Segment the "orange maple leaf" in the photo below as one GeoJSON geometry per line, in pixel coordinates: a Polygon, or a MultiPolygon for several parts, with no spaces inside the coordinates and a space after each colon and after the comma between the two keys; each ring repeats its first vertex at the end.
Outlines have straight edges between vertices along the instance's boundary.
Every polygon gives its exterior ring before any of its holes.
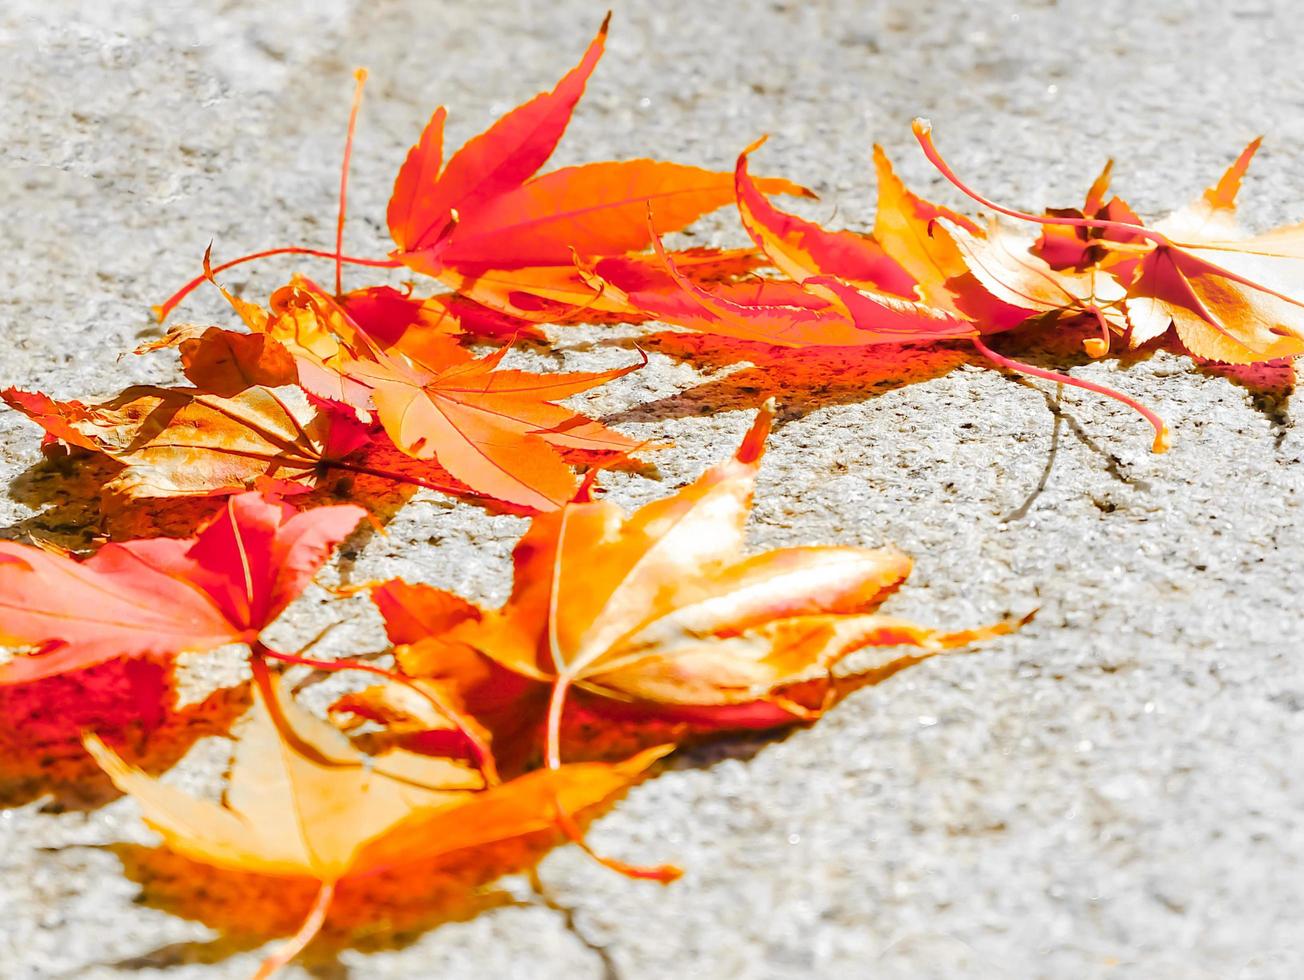
{"type": "MultiPolygon", "coordinates": [[[[851,653],[871,646],[915,648],[908,656],[895,651],[867,670],[881,673],[887,663],[910,661],[1012,629],[1012,622],[949,635],[876,613],[877,607],[906,580],[912,562],[900,553],[852,547],[792,548],[741,558],[744,532],[771,414],[763,410],[733,459],[709,469],[694,484],[627,517],[615,504],[582,500],[536,518],[514,551],[515,585],[503,608],[483,611],[436,589],[388,586],[378,590],[405,673],[457,691],[461,705],[491,728],[505,720],[493,698],[501,669],[550,690],[544,744],[549,767],[561,766],[561,728],[568,690],[575,688],[596,698],[690,721],[700,730],[774,727],[812,719],[839,695],[831,669],[851,653]]],[[[665,869],[642,870],[601,858],[624,872],[662,878],[665,869]]],[[[372,700],[371,710],[385,711],[385,704],[372,700]]],[[[524,707],[531,699],[514,694],[524,707]]]]}
{"type": "Polygon", "coordinates": [[[417,458],[436,458],[444,469],[479,493],[538,510],[552,510],[570,500],[579,485],[554,446],[610,453],[629,453],[644,444],[552,402],[587,390],[643,367],[648,361],[604,372],[571,372],[545,375],[513,370],[496,370],[508,348],[493,354],[434,374],[394,360],[360,361],[351,366],[351,375],[369,384],[378,417],[397,448],[417,458]]]}
{"type": "MultiPolygon", "coordinates": [[[[732,175],[670,162],[645,159],[601,162],[563,168],[536,176],[558,144],[604,48],[610,14],[578,64],[556,86],[508,112],[443,163],[443,137],[446,109],[437,109],[398,171],[386,216],[396,248],[389,259],[364,259],[342,254],[349,160],[365,71],[358,71],[341,175],[335,251],[293,246],[269,249],[227,261],[212,271],[219,272],[242,263],[285,253],[335,259],[337,296],[341,294],[341,265],[406,266],[439,279],[458,292],[500,312],[530,320],[531,300],[565,304],[564,312],[550,310],[549,322],[561,322],[591,310],[605,318],[639,318],[639,310],[614,305],[609,298],[589,289],[571,266],[572,250],[594,259],[619,256],[646,248],[651,243],[644,212],[655,205],[657,233],[674,231],[735,200],[732,175]]],[[[767,192],[814,196],[807,189],[780,178],[764,178],[756,183],[767,192]]],[[[161,321],[204,279],[197,276],[155,310],[161,321]]]]}
{"type": "MultiPolygon", "coordinates": [[[[1045,225],[1031,250],[1054,269],[1074,268],[1083,271],[1102,262],[1106,253],[1095,241],[1105,236],[1103,229],[1073,225],[1045,225]]],[[[1118,196],[1108,197],[1114,162],[1110,158],[1089,187],[1082,208],[1047,209],[1046,216],[1061,217],[1075,219],[1086,218],[1138,225],[1144,224],[1128,204],[1118,196]]]]}
{"type": "MultiPolygon", "coordinates": [[[[644,159],[579,165],[533,176],[552,154],[603,51],[607,29],[606,21],[581,60],[555,87],[511,111],[453,155],[442,169],[444,109],[437,110],[398,173],[387,216],[397,259],[417,271],[438,277],[456,290],[500,308],[512,291],[535,292],[553,299],[558,288],[571,290],[580,285],[571,269],[571,251],[590,257],[616,256],[646,248],[651,240],[645,212],[653,205],[657,234],[673,231],[734,200],[732,175],[669,162],[644,159]]],[[[784,179],[765,179],[760,184],[770,192],[810,196],[810,192],[784,179]]],[[[577,308],[592,303],[603,309],[603,298],[578,294],[577,308]]]]}
{"type": "Polygon", "coordinates": [[[915,279],[892,258],[872,234],[865,235],[847,231],[828,231],[815,223],[778,209],[758,187],[748,172],[749,156],[767,140],[763,136],[738,155],[735,171],[735,188],[742,225],[760,250],[788,277],[797,282],[824,275],[834,275],[851,285],[915,299],[915,279]]]}
{"type": "Polygon", "coordinates": [[[257,386],[273,388],[297,383],[299,379],[294,358],[287,348],[274,338],[263,334],[245,334],[216,327],[204,327],[187,324],[172,328],[163,338],[141,345],[134,353],[141,354],[174,347],[178,350],[184,375],[197,388],[207,393],[230,398],[249,388],[257,386]]]}
{"type": "Polygon", "coordinates": [[[458,762],[393,749],[373,757],[357,751],[338,730],[307,713],[284,694],[277,678],[258,666],[255,710],[239,735],[223,804],[195,798],[130,766],[94,736],[87,736],[87,747],[120,790],[135,797],[149,826],[161,835],[167,848],[203,864],[275,877],[314,879],[320,886],[317,899],[298,932],[263,963],[255,978],[267,978],[296,956],[323,927],[340,881],[551,828],[557,804],[578,811],[594,806],[631,785],[667,749],[653,749],[618,764],[577,764],[529,775],[486,789],[478,772],[458,762]]]}
{"type": "Polygon", "coordinates": [[[1167,430],[1161,418],[1135,400],[1102,385],[1024,364],[990,349],[983,336],[1017,327],[1035,314],[1095,317],[1105,334],[1124,323],[1122,288],[1107,270],[1057,270],[997,226],[986,234],[968,219],[912,194],[896,175],[881,148],[875,147],[874,159],[879,179],[879,203],[873,235],[833,232],[775,208],[748,175],[747,159],[757,143],[741,154],[736,169],[737,194],[743,226],[766,256],[801,288],[798,295],[767,284],[739,302],[721,290],[707,290],[676,274],[674,260],[653,240],[667,268],[691,304],[686,310],[655,295],[621,294],[614,283],[608,289],[672,324],[699,331],[793,347],[882,345],[964,339],[998,366],[1114,397],[1142,415],[1155,429],[1154,451],[1167,447],[1167,430]]]}
{"type": "Polygon", "coordinates": [[[516,585],[505,607],[461,620],[448,632],[448,641],[468,644],[517,673],[554,684],[553,724],[558,721],[566,689],[572,685],[618,699],[705,706],[765,701],[775,690],[813,677],[826,678],[829,666],[865,645],[909,643],[938,650],[949,644],[949,636],[870,613],[906,579],[912,563],[899,553],[850,547],[794,548],[741,559],[744,532],[771,415],[764,410],[732,459],[709,469],[694,484],[629,516],[609,502],[578,501],[557,512],[536,518],[515,551],[516,585]]]}
{"type": "Polygon", "coordinates": [[[392,580],[371,587],[371,597],[384,618],[386,632],[400,662],[416,667],[419,676],[410,678],[409,686],[389,682],[345,695],[330,710],[351,728],[364,719],[382,724],[389,736],[398,736],[401,743],[428,753],[481,760],[491,756],[499,772],[520,773],[530,761],[534,732],[547,707],[547,688],[533,679],[514,672],[467,645],[450,641],[448,634],[461,623],[482,618],[482,610],[462,598],[427,585],[392,580]]]}
{"type": "Polygon", "coordinates": [[[445,333],[437,332],[399,296],[372,293],[338,301],[306,279],[299,277],[274,295],[271,313],[223,292],[251,329],[277,339],[297,359],[300,380],[315,394],[375,415],[398,450],[419,459],[436,459],[446,472],[478,494],[539,510],[553,509],[571,499],[579,484],[556,449],[564,448],[606,453],[630,453],[643,444],[555,403],[639,369],[648,360],[605,372],[565,372],[542,374],[498,368],[509,347],[476,360],[445,333]]]}
{"type": "Polygon", "coordinates": [[[735,188],[741,220],[746,231],[770,262],[802,288],[795,292],[765,282],[748,294],[747,286],[707,289],[681,275],[676,261],[653,233],[653,246],[689,303],[675,303],[656,293],[621,291],[618,283],[603,281],[609,292],[669,323],[695,330],[792,347],[843,347],[972,338],[982,332],[1009,328],[1027,317],[1027,311],[994,301],[967,273],[954,246],[942,232],[934,236],[933,222],[946,212],[910,195],[895,178],[880,151],[875,151],[884,173],[880,193],[880,218],[884,238],[845,231],[831,231],[775,207],[749,173],[748,158],[763,140],[742,151],[735,167],[735,188]],[[917,282],[907,265],[924,278],[917,282]]]}

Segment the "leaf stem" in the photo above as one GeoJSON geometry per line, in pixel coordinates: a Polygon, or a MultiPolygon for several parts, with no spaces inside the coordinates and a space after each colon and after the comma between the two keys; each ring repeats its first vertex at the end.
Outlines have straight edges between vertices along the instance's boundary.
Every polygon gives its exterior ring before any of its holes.
{"type": "Polygon", "coordinates": [[[1103,356],[1108,353],[1112,341],[1110,325],[1102,310],[1093,304],[1086,306],[1085,311],[1094,318],[1099,329],[1101,336],[1086,339],[1083,343],[1084,348],[1088,355],[1094,358],[1103,356]]]}
{"type": "Polygon", "coordinates": [[[1002,355],[990,349],[978,335],[970,339],[973,344],[984,357],[1000,366],[1021,373],[1094,392],[1121,402],[1140,414],[1151,424],[1155,431],[1152,452],[1161,453],[1169,449],[1169,431],[1165,423],[1158,415],[1135,400],[1116,390],[1088,381],[1077,379],[1067,375],[1038,368],[1002,355]]]}
{"type": "MultiPolygon", "coordinates": [[[[555,791],[553,799],[556,824],[566,837],[597,863],[630,878],[657,881],[666,885],[682,876],[682,870],[672,865],[638,866],[597,853],[587,842],[583,831],[578,825],[573,816],[563,805],[555,791]]],[[[546,726],[546,763],[549,770],[556,771],[561,768],[560,731],[565,699],[573,679],[566,675],[559,675],[554,683],[549,704],[546,726]]]]}
{"type": "MultiPolygon", "coordinates": [[[[251,253],[225,262],[211,269],[213,275],[241,264],[278,255],[301,255],[332,259],[343,263],[376,268],[397,268],[403,264],[393,259],[372,259],[342,255],[338,252],[297,246],[287,246],[251,253]]],[[[192,292],[209,279],[207,274],[201,274],[183,286],[162,304],[153,308],[155,315],[160,323],[164,322],[176,307],[192,292]]]]}
{"type": "Polygon", "coordinates": [[[320,931],[325,922],[326,916],[335,894],[335,882],[321,882],[317,896],[307,916],[295,934],[271,955],[265,959],[252,980],[266,980],[301,953],[320,931]]]}
{"type": "Polygon", "coordinates": [[[352,150],[367,72],[365,68],[357,68],[354,74],[356,83],[348,121],[347,132],[342,161],[335,247],[335,295],[342,294],[342,270],[343,266],[342,253],[343,237],[347,211],[347,190],[352,150]]]}
{"type": "Polygon", "coordinates": [[[1170,240],[1161,233],[1140,225],[1106,219],[1078,218],[1038,215],[1004,207],[981,195],[963,182],[941,155],[933,142],[931,122],[917,117],[912,123],[912,129],[926,157],[945,178],[964,194],[983,206],[1010,217],[1045,225],[1077,227],[1116,231],[1146,239],[1157,245],[1170,245],[1170,240]]]}

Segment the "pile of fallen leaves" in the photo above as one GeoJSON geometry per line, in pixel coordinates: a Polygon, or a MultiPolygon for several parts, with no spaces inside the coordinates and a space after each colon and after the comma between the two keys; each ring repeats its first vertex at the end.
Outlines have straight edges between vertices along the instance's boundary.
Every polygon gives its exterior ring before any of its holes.
{"type": "MultiPolygon", "coordinates": [[[[645,355],[614,371],[534,373],[502,366],[516,339],[547,342],[540,325],[660,322],[729,340],[780,348],[853,347],[888,361],[901,345],[970,346],[996,366],[1107,394],[1133,407],[1154,425],[1156,452],[1169,440],[1162,420],[1134,399],[1059,371],[1025,365],[989,347],[990,334],[1083,331],[1091,358],[1166,340],[1199,359],[1242,365],[1304,354],[1304,231],[1295,226],[1248,238],[1235,226],[1235,196],[1258,141],[1195,203],[1151,226],[1108,190],[1108,166],[1079,207],[1032,214],[994,204],[966,186],[937,151],[924,121],[914,131],[936,169],[974,200],[1016,224],[976,221],[910,193],[877,147],[878,207],[873,233],[827,229],[776,207],[775,195],[815,196],[783,178],[752,178],[747,147],[732,174],[650,159],[585,164],[543,172],[604,49],[605,23],[574,70],[443,160],[444,108],[438,109],[399,169],[386,218],[396,248],[384,259],[342,253],[348,159],[365,76],[360,72],[349,122],[335,248],[279,247],[205,269],[156,311],[165,321],[195,287],[220,289],[243,328],[179,325],[137,353],[175,349],[190,387],[133,387],[98,405],[8,389],[3,398],[46,430],[45,451],[103,471],[103,523],[167,504],[199,507],[184,535],[109,541],[84,558],[47,544],[0,543],[0,693],[9,766],[91,756],[163,838],[163,855],[273,882],[301,921],[270,915],[270,928],[297,932],[259,971],[264,977],[296,955],[328,924],[362,930],[375,903],[395,902],[452,862],[471,887],[506,869],[525,867],[558,838],[584,845],[584,821],[681,744],[721,734],[810,723],[851,691],[934,654],[1011,630],[1014,621],[962,632],[933,631],[878,611],[909,574],[911,561],[896,552],[826,544],[745,555],[744,529],[773,413],[765,400],[738,451],[677,492],[629,514],[599,496],[601,471],[666,445],[642,443],[561,405],[562,400],[649,365],[645,355]],[[366,587],[385,624],[389,645],[348,659],[324,659],[267,645],[263,636],[370,511],[367,486],[424,487],[533,518],[514,551],[515,587],[503,607],[489,610],[431,586],[394,580],[366,587]],[[150,747],[178,731],[234,733],[234,753],[222,802],[193,797],[154,777],[189,746],[150,747]],[[282,253],[333,259],[333,289],[298,274],[262,303],[228,293],[218,277],[232,265],[282,253]],[[736,206],[750,247],[670,250],[662,239],[723,206],[736,206]],[[249,667],[197,705],[180,706],[187,662],[240,649],[249,667]],[[321,717],[299,704],[287,671],[365,676],[321,717]],[[343,265],[410,270],[443,288],[342,287],[343,265]]],[[[622,873],[669,882],[680,872],[592,855],[622,873]]]]}

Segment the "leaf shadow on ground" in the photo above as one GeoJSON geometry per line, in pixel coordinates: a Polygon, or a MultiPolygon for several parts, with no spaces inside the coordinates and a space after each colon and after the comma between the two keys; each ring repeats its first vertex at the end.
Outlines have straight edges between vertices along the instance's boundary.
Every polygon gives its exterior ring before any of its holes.
{"type": "MultiPolygon", "coordinates": [[[[789,348],[732,338],[674,330],[662,330],[645,335],[601,341],[601,345],[646,349],[712,373],[736,369],[673,395],[641,404],[606,418],[612,422],[692,417],[756,405],[772,394],[779,401],[780,415],[791,419],[830,405],[859,403],[895,389],[944,376],[964,364],[998,369],[962,341],[856,347],[789,348]]],[[[1225,379],[1249,392],[1255,408],[1276,424],[1288,424],[1287,407],[1295,386],[1295,373],[1290,359],[1247,365],[1220,364],[1191,358],[1172,336],[1134,351],[1113,350],[1103,358],[1092,358],[1084,352],[1083,341],[1099,334],[1082,321],[1064,321],[1047,328],[1043,323],[1029,324],[987,339],[997,351],[1038,368],[1063,371],[1102,360],[1117,363],[1122,370],[1149,359],[1160,349],[1187,358],[1201,374],[1225,379]]]]}
{"type": "MultiPolygon", "coordinates": [[[[835,710],[846,700],[862,690],[882,684],[898,674],[937,656],[959,656],[958,651],[947,654],[910,648],[898,653],[894,648],[874,648],[850,656],[842,669],[824,679],[807,682],[783,691],[784,697],[798,703],[821,705],[821,713],[835,710]]],[[[816,723],[818,718],[807,722],[780,728],[735,734],[727,738],[685,738],[683,750],[672,755],[662,766],[663,770],[688,769],[709,769],[725,761],[749,761],[769,746],[799,736],[802,731],[816,723]]]]}
{"type": "MultiPolygon", "coordinates": [[[[1187,372],[1225,380],[1249,394],[1251,405],[1271,422],[1288,422],[1289,402],[1295,387],[1295,373],[1292,359],[1288,358],[1252,364],[1224,364],[1195,357],[1185,350],[1171,330],[1161,338],[1136,350],[1113,350],[1104,358],[1092,358],[1083,350],[1083,341],[1099,334],[1081,321],[1068,321],[1049,330],[1032,326],[1015,329],[990,344],[1000,351],[1037,367],[1054,370],[1064,370],[1099,361],[1114,362],[1123,370],[1152,358],[1161,351],[1181,359],[1187,372]]],[[[1144,402],[1146,392],[1132,391],[1133,396],[1144,402]]]]}
{"type": "Polygon", "coordinates": [[[714,373],[735,369],[667,397],[637,405],[602,419],[608,424],[695,417],[744,408],[754,408],[772,396],[776,398],[779,419],[791,420],[823,407],[861,402],[901,387],[944,376],[970,360],[961,347],[940,345],[907,345],[873,348],[818,348],[794,349],[701,334],[663,331],[641,337],[605,342],[614,346],[639,347],[714,373]]]}
{"type": "MultiPolygon", "coordinates": [[[[999,353],[1040,369],[1066,373],[1075,368],[1099,362],[1115,364],[1123,380],[1117,387],[1153,409],[1154,393],[1144,390],[1126,374],[1128,368],[1151,359],[1163,347],[1152,345],[1134,351],[1113,350],[1103,358],[1093,358],[1084,351],[1083,341],[1099,334],[1085,323],[1069,321],[1050,329],[1027,327],[1013,330],[988,344],[999,353]]],[[[1148,482],[1133,475],[1124,455],[1113,445],[1092,434],[1065,403],[1064,394],[1067,386],[995,365],[975,352],[971,358],[974,365],[999,372],[1012,383],[1037,392],[1044,401],[1051,418],[1051,434],[1045,465],[1037,483],[1021,503],[1001,517],[1002,522],[1014,522],[1027,516],[1046,489],[1059,454],[1065,427],[1078,443],[1099,459],[1106,474],[1121,484],[1143,493],[1151,488],[1148,482]]],[[[1148,440],[1153,434],[1138,415],[1135,422],[1139,438],[1148,440]]],[[[1102,395],[1076,389],[1074,400],[1107,399],[1102,395]]],[[[1185,355],[1179,347],[1173,346],[1169,351],[1185,355]]],[[[1101,383],[1116,386],[1113,378],[1101,383]]]]}
{"type": "Polygon", "coordinates": [[[1277,447],[1281,446],[1294,423],[1289,410],[1296,383],[1296,374],[1293,359],[1282,359],[1258,364],[1242,365],[1231,365],[1212,362],[1197,362],[1196,370],[1203,375],[1225,379],[1246,392],[1250,405],[1268,421],[1272,429],[1277,447]]]}
{"type": "Polygon", "coordinates": [[[250,704],[247,684],[216,690],[200,701],[178,706],[175,666],[144,659],[118,659],[93,667],[22,685],[0,688],[0,806],[12,807],[48,796],[47,809],[93,809],[122,795],[82,746],[82,732],[95,731],[127,761],[154,775],[176,764],[200,738],[225,734],[250,704]]]}
{"type": "MultiPolygon", "coordinates": [[[[604,417],[604,423],[641,422],[712,415],[717,412],[756,407],[771,395],[777,399],[779,425],[824,407],[861,403],[906,386],[940,378],[964,366],[998,371],[1016,383],[1041,393],[1054,420],[1051,451],[1043,479],[1035,494],[1043,490],[1059,446],[1063,423],[1078,441],[1101,459],[1109,475],[1140,490],[1146,487],[1130,476],[1121,458],[1091,435],[1063,404],[1061,386],[996,365],[962,342],[866,346],[858,348],[787,348],[703,334],[666,330],[639,337],[602,341],[610,346],[639,347],[694,366],[712,375],[693,387],[604,417]]],[[[1173,336],[1135,351],[1117,350],[1097,359],[1086,354],[1082,342],[1099,334],[1082,321],[1065,321],[1048,328],[1040,322],[1011,330],[988,341],[999,353],[1040,369],[1062,372],[1100,361],[1116,364],[1124,390],[1143,403],[1153,403],[1163,392],[1148,392],[1139,386],[1150,379],[1130,376],[1127,369],[1152,358],[1160,349],[1184,358],[1195,373],[1225,379],[1246,390],[1251,405],[1271,423],[1279,447],[1293,424],[1288,408],[1296,379],[1289,359],[1253,365],[1222,365],[1190,358],[1173,336]]],[[[1011,512],[1015,517],[1025,514],[1033,499],[1011,512]]],[[[1078,391],[1077,398],[1105,397],[1078,391]]]]}
{"type": "MultiPolygon", "coordinates": [[[[1164,390],[1156,380],[1178,372],[1228,381],[1246,392],[1248,403],[1270,423],[1279,448],[1292,424],[1288,405],[1296,383],[1292,360],[1287,359],[1247,365],[1220,364],[1192,357],[1171,332],[1156,342],[1133,351],[1113,351],[1103,359],[1087,356],[1081,342],[1097,334],[1082,323],[1066,323],[1052,330],[1018,329],[989,344],[999,352],[1039,368],[1061,372],[1099,361],[1117,364],[1119,382],[1111,378],[1102,382],[1114,386],[1164,416],[1164,390]],[[1152,358],[1161,351],[1179,358],[1182,366],[1175,370],[1161,369],[1151,378],[1130,376],[1126,370],[1152,358]]],[[[1127,463],[1111,446],[1094,437],[1063,403],[1064,387],[1042,379],[1025,377],[1014,370],[1001,369],[1011,381],[1040,392],[1055,420],[1048,464],[1038,491],[1043,490],[1059,446],[1059,433],[1064,422],[1075,439],[1103,461],[1106,472],[1113,478],[1139,491],[1149,490],[1147,482],[1131,476],[1127,463]]],[[[1081,391],[1075,393],[1076,400],[1104,397],[1081,391]]],[[[1021,507],[1011,513],[1021,517],[1027,511],[1021,507]]],[[[974,363],[994,367],[978,359],[974,363]]],[[[1181,439],[1180,428],[1172,436],[1181,439]]]]}

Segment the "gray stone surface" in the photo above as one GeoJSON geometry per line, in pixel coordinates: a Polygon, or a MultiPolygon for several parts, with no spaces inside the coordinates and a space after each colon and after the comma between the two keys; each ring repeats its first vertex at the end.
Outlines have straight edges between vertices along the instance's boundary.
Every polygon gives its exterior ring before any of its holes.
{"type": "MultiPolygon", "coordinates": [[[[820,725],[777,742],[697,753],[637,790],[593,829],[594,844],[622,857],[682,862],[688,875],[669,889],[619,879],[566,848],[547,857],[540,874],[572,922],[509,882],[523,902],[429,931],[401,950],[346,953],[320,977],[807,977],[1286,978],[1304,975],[1304,616],[1297,585],[1304,540],[1304,445],[1289,402],[1201,371],[1174,354],[1074,369],[1143,397],[1173,425],[1173,451],[1152,457],[1143,425],[1117,404],[1013,380],[960,360],[922,364],[930,379],[897,387],[826,361],[821,386],[800,385],[803,355],[703,371],[656,352],[649,368],[596,393],[586,404],[637,432],[675,438],[655,477],[615,477],[613,495],[630,503],[666,493],[735,445],[757,385],[778,387],[786,418],[773,440],[754,523],[755,545],[893,542],[917,557],[917,575],[889,609],[956,628],[1040,605],[1037,622],[978,656],[936,660],[853,697],[820,725]]],[[[354,64],[373,70],[355,158],[350,250],[383,252],[383,209],[393,171],[435,104],[448,103],[453,146],[572,65],[602,13],[600,3],[234,2],[6,2],[0,12],[0,126],[2,379],[66,396],[107,396],[132,381],[172,379],[169,357],[113,359],[154,332],[145,309],[193,273],[210,238],[219,257],[275,243],[330,241],[340,145],[354,64]]],[[[773,134],[757,165],[812,184],[824,198],[811,214],[857,228],[872,219],[868,144],[882,140],[913,187],[958,206],[910,144],[909,118],[928,114],[955,166],[995,197],[1029,206],[1076,201],[1106,156],[1119,158],[1117,185],[1146,214],[1164,213],[1200,190],[1255,133],[1269,138],[1242,195],[1248,222],[1257,228],[1303,218],[1304,83],[1298,10],[1286,0],[1128,3],[792,2],[712,5],[666,0],[618,6],[609,51],[557,157],[559,164],[644,154],[721,167],[761,131],[773,134]]],[[[215,937],[206,927],[138,904],[112,853],[80,846],[147,837],[126,800],[89,813],[44,813],[38,802],[0,813],[0,977],[246,977],[260,951],[187,966],[184,951],[215,937]]],[[[403,574],[495,601],[506,594],[509,550],[523,523],[421,494],[359,552],[354,577],[403,574]]],[[[558,330],[567,367],[622,364],[628,352],[600,341],[638,331],[558,330]]],[[[34,428],[1,414],[0,477],[13,477],[39,460],[34,428]]],[[[332,643],[338,653],[379,647],[377,622],[355,607],[332,643]]],[[[171,778],[202,783],[221,768],[223,745],[206,741],[171,778]]],[[[229,284],[261,296],[292,268],[271,263],[228,276],[229,284]]],[[[728,213],[702,224],[697,242],[738,240],[728,213]]],[[[326,613],[312,600],[284,628],[309,636],[326,613]]],[[[29,521],[39,504],[4,498],[0,523],[29,521]]],[[[186,318],[226,320],[211,297],[200,297],[186,318]]]]}

